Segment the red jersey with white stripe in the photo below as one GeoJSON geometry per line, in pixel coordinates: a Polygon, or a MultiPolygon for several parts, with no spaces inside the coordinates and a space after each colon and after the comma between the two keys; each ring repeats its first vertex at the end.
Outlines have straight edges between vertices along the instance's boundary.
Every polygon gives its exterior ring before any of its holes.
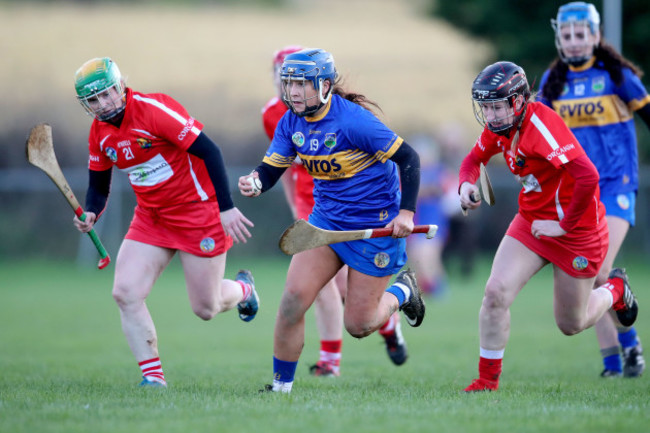
{"type": "MultiPolygon", "coordinates": [[[[314,182],[313,178],[301,163],[297,162],[291,165],[291,174],[295,185],[294,198],[298,218],[307,219],[314,205],[313,191],[314,187],[314,182]]],[[[265,130],[269,140],[273,139],[274,133],[277,125],[281,118],[289,110],[285,103],[276,96],[269,100],[262,110],[262,118],[265,130]]]]}
{"type": "MultiPolygon", "coordinates": [[[[496,134],[485,128],[472,150],[481,162],[486,163],[495,154],[502,153],[510,170],[522,185],[518,201],[520,214],[529,222],[536,220],[562,220],[572,198],[574,180],[562,166],[585,153],[580,144],[561,118],[553,110],[538,102],[530,102],[527,107],[526,115],[521,127],[519,140],[516,149],[511,149],[512,139],[496,134]]],[[[576,227],[595,227],[600,219],[604,218],[604,207],[600,202],[600,193],[597,187],[590,206],[586,208],[576,227]]]]}
{"type": "Polygon", "coordinates": [[[161,94],[144,94],[127,89],[124,116],[119,128],[109,123],[95,120],[91,126],[89,138],[89,169],[99,171],[106,170],[114,166],[127,173],[139,206],[151,208],[170,206],[183,203],[216,200],[215,191],[204,163],[201,159],[186,152],[204,128],[203,124],[191,117],[182,105],[167,95],[161,94]]]}

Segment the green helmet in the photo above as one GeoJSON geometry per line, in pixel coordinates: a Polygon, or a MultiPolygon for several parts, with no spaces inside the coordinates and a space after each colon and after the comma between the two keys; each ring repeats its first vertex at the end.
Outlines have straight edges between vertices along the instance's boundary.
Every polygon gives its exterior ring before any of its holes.
{"type": "Polygon", "coordinates": [[[76,93],[79,101],[86,111],[93,117],[101,121],[107,120],[124,110],[125,106],[125,90],[124,81],[118,67],[114,61],[106,56],[102,58],[95,58],[87,61],[76,71],[74,79],[76,93]],[[103,97],[99,97],[105,92],[112,97],[109,99],[103,97]],[[115,92],[111,95],[110,89],[115,89],[115,92]]]}

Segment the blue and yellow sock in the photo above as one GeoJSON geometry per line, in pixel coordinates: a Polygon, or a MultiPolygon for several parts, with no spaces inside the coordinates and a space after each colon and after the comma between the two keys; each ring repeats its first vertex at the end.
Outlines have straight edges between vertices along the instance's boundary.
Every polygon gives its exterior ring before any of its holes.
{"type": "Polygon", "coordinates": [[[297,366],[297,362],[285,361],[273,357],[273,391],[289,393],[291,390],[297,366]]]}

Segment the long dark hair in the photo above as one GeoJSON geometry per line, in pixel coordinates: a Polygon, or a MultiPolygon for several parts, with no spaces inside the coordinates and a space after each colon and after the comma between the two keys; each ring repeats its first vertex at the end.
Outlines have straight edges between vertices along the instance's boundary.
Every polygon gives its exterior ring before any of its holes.
{"type": "MultiPolygon", "coordinates": [[[[636,65],[617,52],[615,48],[602,40],[599,45],[595,47],[594,52],[596,59],[596,64],[602,63],[602,68],[608,72],[613,81],[617,86],[621,85],[624,79],[622,70],[625,67],[629,68],[639,78],[643,76],[643,71],[636,65]]],[[[542,95],[550,102],[556,100],[562,92],[567,79],[568,65],[558,57],[553,61],[549,67],[549,74],[546,82],[542,89],[542,95]]]]}
{"type": "Polygon", "coordinates": [[[355,93],[347,91],[343,86],[343,80],[340,76],[334,83],[332,93],[338,95],[347,100],[357,104],[376,114],[377,114],[376,110],[383,113],[383,112],[379,105],[375,102],[369,99],[363,94],[355,93]]]}

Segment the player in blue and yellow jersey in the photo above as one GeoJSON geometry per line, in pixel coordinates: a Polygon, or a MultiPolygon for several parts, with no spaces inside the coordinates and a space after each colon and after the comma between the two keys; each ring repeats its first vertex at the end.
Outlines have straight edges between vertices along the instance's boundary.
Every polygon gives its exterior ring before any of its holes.
{"type": "Polygon", "coordinates": [[[238,186],[243,195],[252,197],[270,189],[298,156],[314,180],[314,206],[309,219],[312,224],[327,230],[346,230],[388,227],[393,229],[392,237],[340,243],[305,251],[293,256],[275,324],[273,382],[266,390],[290,393],[297,364],[304,342],[304,316],[321,289],[345,265],[349,266],[344,314],[344,322],[347,332],[358,338],[365,337],[381,327],[396,310],[402,310],[411,326],[419,326],[423,320],[425,307],[412,270],[400,270],[406,262],[405,239],[413,230],[413,220],[419,184],[419,158],[416,152],[399,136],[384,125],[368,108],[378,106],[361,95],[344,91],[337,81],[337,73],[332,55],[322,49],[308,49],[287,55],[282,66],[281,77],[284,88],[283,96],[290,110],[280,120],[269,148],[261,164],[249,175],[240,177],[238,186]],[[387,289],[390,278],[396,274],[395,282],[387,289]]]}
{"type": "MultiPolygon", "coordinates": [[[[635,222],[635,206],[638,187],[638,163],[637,142],[633,117],[635,112],[650,127],[650,98],[640,79],[642,72],[613,48],[601,39],[599,14],[593,4],[582,2],[571,2],[560,7],[556,19],[552,20],[558,56],[545,73],[540,83],[539,100],[557,111],[574,134],[598,170],[600,178],[601,200],[606,206],[606,217],[609,227],[610,247],[595,283],[598,287],[606,280],[628,231],[635,222]]],[[[595,326],[604,364],[603,377],[621,376],[636,377],[641,375],[645,367],[641,344],[634,328],[615,325],[613,316],[605,315],[595,326]],[[623,350],[624,364],[621,360],[619,343],[623,350]]]]}

